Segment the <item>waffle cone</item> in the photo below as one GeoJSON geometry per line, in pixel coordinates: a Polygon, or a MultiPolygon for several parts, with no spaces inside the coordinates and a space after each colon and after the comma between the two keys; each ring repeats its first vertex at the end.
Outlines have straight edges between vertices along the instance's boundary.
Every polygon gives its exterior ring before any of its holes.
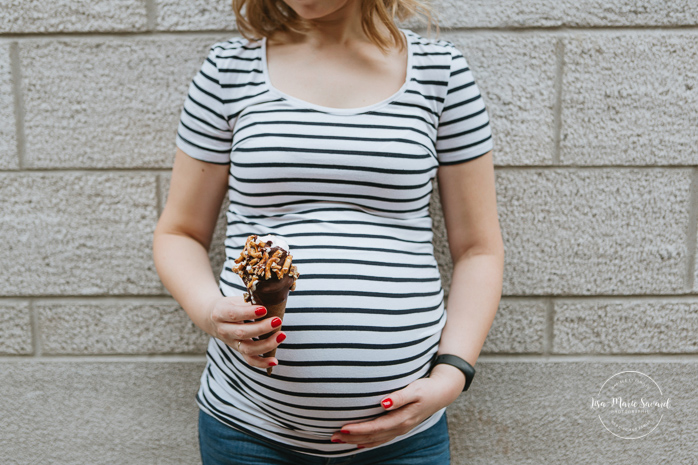
{"type": "MultiPolygon", "coordinates": [[[[285,312],[287,301],[287,299],[285,299],[277,304],[269,305],[264,305],[267,310],[267,314],[263,317],[259,320],[276,317],[283,319],[285,312]]],[[[280,331],[282,327],[278,327],[268,333],[259,336],[260,340],[269,338],[280,331]]],[[[276,347],[270,351],[262,355],[265,357],[274,357],[276,353],[276,347]]],[[[267,375],[271,376],[272,368],[274,367],[268,367],[266,371],[267,371],[267,375]]],[[[262,298],[257,300],[263,300],[262,298]]]]}

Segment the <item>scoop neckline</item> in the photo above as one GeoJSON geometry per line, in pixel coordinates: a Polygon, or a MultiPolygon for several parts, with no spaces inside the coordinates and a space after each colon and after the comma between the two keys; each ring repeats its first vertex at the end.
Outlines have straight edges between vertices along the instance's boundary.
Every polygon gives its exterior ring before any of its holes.
{"type": "Polygon", "coordinates": [[[260,49],[262,71],[266,86],[269,91],[296,105],[326,113],[346,115],[358,114],[379,108],[388,104],[395,100],[405,93],[411,82],[413,73],[412,69],[413,65],[413,47],[410,39],[410,34],[404,29],[398,28],[403,34],[406,40],[407,52],[407,65],[405,81],[399,90],[392,95],[381,101],[364,107],[348,108],[338,108],[328,107],[312,103],[292,96],[281,91],[272,85],[269,75],[267,63],[267,37],[263,36],[260,49]]]}

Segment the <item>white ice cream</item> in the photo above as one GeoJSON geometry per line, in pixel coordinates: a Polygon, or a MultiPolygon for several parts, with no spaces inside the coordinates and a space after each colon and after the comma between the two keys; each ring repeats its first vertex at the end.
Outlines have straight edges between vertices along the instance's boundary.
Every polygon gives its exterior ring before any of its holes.
{"type": "Polygon", "coordinates": [[[278,247],[284,250],[289,254],[289,247],[285,240],[278,236],[272,235],[268,235],[264,236],[258,236],[258,243],[262,243],[266,244],[266,242],[271,241],[272,244],[271,247],[278,247]]]}

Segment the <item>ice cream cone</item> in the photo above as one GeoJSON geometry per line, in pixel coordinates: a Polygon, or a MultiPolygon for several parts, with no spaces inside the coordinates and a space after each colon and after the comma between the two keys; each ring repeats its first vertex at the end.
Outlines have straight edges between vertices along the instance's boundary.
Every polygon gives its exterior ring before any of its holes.
{"type": "MultiPolygon", "coordinates": [[[[260,320],[276,317],[283,319],[286,307],[289,292],[293,284],[294,280],[292,276],[286,275],[280,280],[275,276],[268,280],[258,282],[255,290],[252,294],[252,303],[264,305],[268,312],[260,320]]],[[[281,330],[281,326],[259,337],[261,339],[266,339],[270,337],[281,330]]],[[[276,353],[276,348],[262,355],[265,357],[274,357],[276,353]]],[[[272,371],[272,367],[267,367],[267,373],[270,377],[272,371]]]]}
{"type": "MultiPolygon", "coordinates": [[[[295,282],[299,275],[295,266],[292,265],[292,257],[289,253],[288,245],[280,238],[276,236],[266,236],[259,238],[255,235],[250,235],[247,240],[243,251],[237,261],[233,271],[241,276],[249,292],[244,294],[245,301],[257,305],[263,305],[268,311],[260,320],[276,317],[283,319],[289,292],[295,289],[295,282]]],[[[261,335],[258,339],[266,339],[280,331],[281,327],[277,327],[268,333],[261,335]]],[[[276,348],[262,355],[265,357],[274,357],[276,353],[276,348]]],[[[272,367],[267,367],[267,375],[271,375],[272,367]]]]}
{"type": "MultiPolygon", "coordinates": [[[[266,305],[267,310],[267,314],[262,318],[264,319],[276,317],[283,318],[285,311],[287,299],[282,300],[284,301],[274,305],[266,305]]],[[[280,331],[282,327],[278,327],[266,334],[259,336],[260,339],[266,339],[272,336],[280,331]]],[[[270,351],[263,354],[263,357],[274,357],[276,354],[276,347],[270,351]]],[[[268,367],[266,371],[270,377],[272,370],[273,367],[268,367]]]]}

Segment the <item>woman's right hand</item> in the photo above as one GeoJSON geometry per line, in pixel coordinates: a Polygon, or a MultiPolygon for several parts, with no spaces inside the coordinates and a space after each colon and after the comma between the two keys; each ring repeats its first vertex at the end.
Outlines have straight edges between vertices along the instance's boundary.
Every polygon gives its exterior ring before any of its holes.
{"type": "Polygon", "coordinates": [[[267,311],[263,306],[250,304],[244,301],[243,296],[234,296],[226,297],[222,296],[213,301],[209,310],[209,320],[212,331],[212,336],[222,341],[234,350],[238,351],[249,365],[265,369],[269,367],[278,365],[278,360],[274,357],[261,357],[261,355],[275,349],[285,338],[285,334],[278,330],[282,323],[279,317],[268,318],[252,322],[245,322],[245,320],[255,320],[263,317],[267,311]],[[277,331],[272,337],[255,341],[251,339],[272,332],[277,331]]]}

